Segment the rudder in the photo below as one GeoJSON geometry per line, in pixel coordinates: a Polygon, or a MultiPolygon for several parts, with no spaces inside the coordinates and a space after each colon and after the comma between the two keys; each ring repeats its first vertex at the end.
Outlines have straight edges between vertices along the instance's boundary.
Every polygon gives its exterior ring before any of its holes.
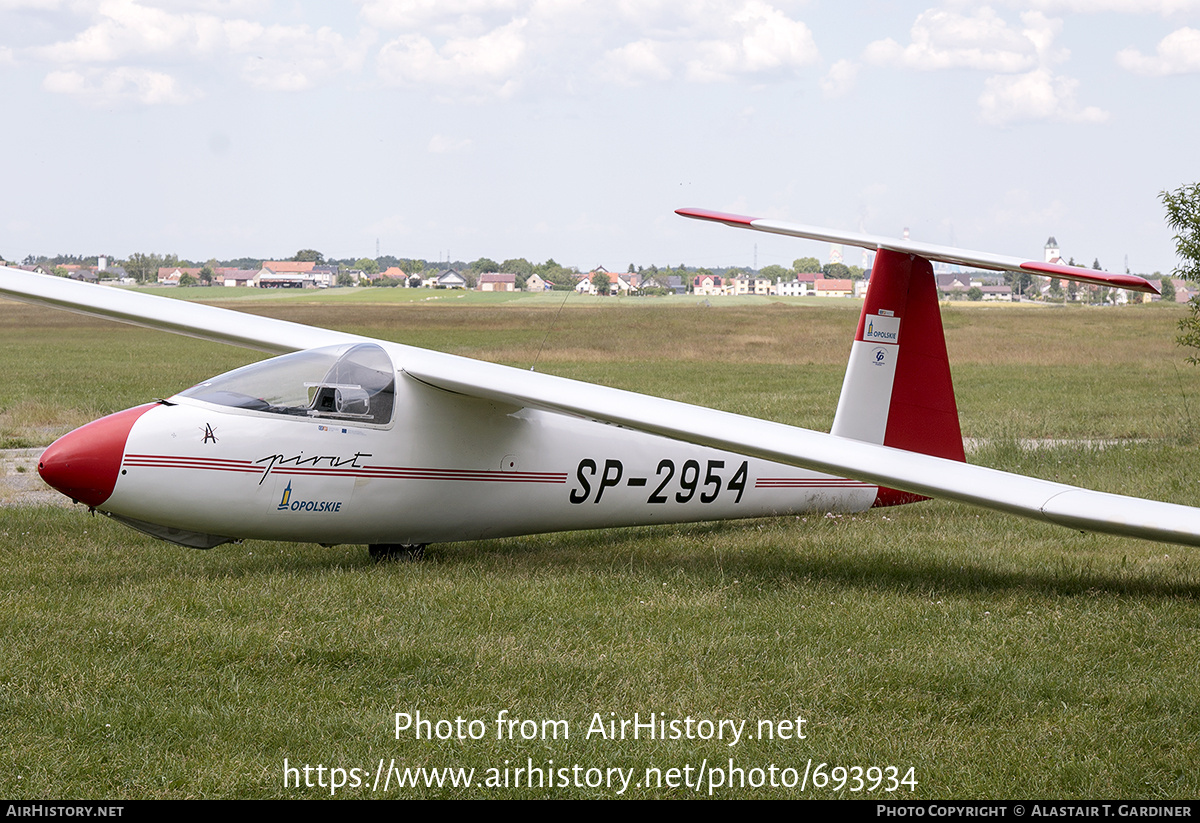
{"type": "MultiPolygon", "coordinates": [[[[923,257],[880,249],[876,255],[832,430],[834,435],[964,462],[965,458],[932,265],[923,257]]],[[[874,506],[898,505],[924,498],[880,487],[874,506]]]]}

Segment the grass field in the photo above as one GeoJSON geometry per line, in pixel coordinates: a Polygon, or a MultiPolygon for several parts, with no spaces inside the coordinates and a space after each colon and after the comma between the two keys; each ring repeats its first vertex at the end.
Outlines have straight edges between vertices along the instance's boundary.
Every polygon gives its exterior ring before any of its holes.
{"type": "MultiPolygon", "coordinates": [[[[525,767],[635,770],[625,797],[692,797],[693,789],[645,784],[647,772],[733,766],[769,784],[717,788],[718,797],[1073,798],[1192,798],[1200,796],[1200,551],[1071,531],[934,501],[852,517],[809,517],[579,533],[432,546],[421,564],[372,564],[363,548],[251,542],[200,553],[157,542],[75,508],[21,507],[0,509],[0,795],[11,797],[325,797],[330,788],[284,786],[284,763],[375,771],[381,759],[400,768],[474,768],[479,782],[493,769],[525,767]],[[593,720],[632,720],[634,715],[744,723],[748,740],[611,740],[585,734],[593,720]],[[896,767],[917,784],[855,792],[844,786],[771,787],[809,765],[896,767]],[[396,712],[430,720],[483,720],[482,739],[420,739],[394,730],[396,712]],[[495,720],[502,710],[512,719],[568,721],[570,738],[497,739],[495,720]],[[760,739],[758,722],[804,719],[805,739],[760,739]]],[[[235,302],[237,308],[567,375],[816,428],[831,423],[858,304],[646,300],[572,302],[536,301],[369,303],[333,292],[312,303],[293,297],[235,302]]],[[[964,434],[987,442],[972,461],[1106,490],[1197,505],[1200,375],[1172,344],[1175,307],[1041,308],[952,306],[943,309],[964,434]],[[1102,450],[1075,445],[1022,450],[1018,438],[1128,440],[1102,450]]],[[[39,446],[74,426],[257,358],[252,352],[0,302],[0,438],[5,446],[39,446]]],[[[615,797],[610,787],[392,788],[345,787],[338,797],[615,797]]]]}

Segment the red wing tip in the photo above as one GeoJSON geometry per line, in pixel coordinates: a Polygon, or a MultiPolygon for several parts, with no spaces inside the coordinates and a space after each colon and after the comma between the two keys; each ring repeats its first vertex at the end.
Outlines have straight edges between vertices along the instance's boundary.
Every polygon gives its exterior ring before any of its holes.
{"type": "Polygon", "coordinates": [[[690,208],[680,208],[675,211],[677,215],[699,219],[715,221],[737,226],[751,226],[758,218],[704,209],[690,208]]]}
{"type": "Polygon", "coordinates": [[[1031,261],[1019,264],[1021,268],[1032,272],[1101,285],[1156,294],[1160,293],[1156,287],[1143,277],[1130,274],[1120,274],[1050,263],[1031,261]]]}

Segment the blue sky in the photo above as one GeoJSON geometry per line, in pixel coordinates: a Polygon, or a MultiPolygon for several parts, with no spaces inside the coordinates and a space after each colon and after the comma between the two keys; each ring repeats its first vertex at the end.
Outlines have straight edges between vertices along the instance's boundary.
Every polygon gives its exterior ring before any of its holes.
{"type": "Polygon", "coordinates": [[[1200,0],[1032,0],[1005,2],[788,2],[784,0],[429,0],[318,2],[255,0],[0,0],[0,87],[6,115],[0,255],[174,252],[182,257],[285,256],[309,247],[338,258],[391,254],[435,260],[522,257],[580,266],[789,264],[798,256],[828,257],[827,247],[683,220],[672,213],[680,206],[709,208],[894,236],[908,226],[914,239],[1037,259],[1049,234],[1077,261],[1145,273],[1172,268],[1175,255],[1157,192],[1200,180],[1200,0]]]}

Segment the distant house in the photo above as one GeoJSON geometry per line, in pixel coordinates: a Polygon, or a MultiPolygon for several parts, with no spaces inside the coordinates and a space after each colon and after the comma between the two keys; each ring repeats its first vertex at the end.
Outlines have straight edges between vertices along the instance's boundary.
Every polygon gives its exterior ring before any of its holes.
{"type": "Polygon", "coordinates": [[[728,293],[736,295],[767,295],[771,293],[771,284],[769,278],[756,278],[749,275],[740,275],[728,280],[728,293]]]}
{"type": "Polygon", "coordinates": [[[724,293],[724,285],[721,277],[714,275],[698,275],[693,278],[692,290],[694,294],[703,295],[715,295],[724,293]]]}
{"type": "MultiPolygon", "coordinates": [[[[1188,281],[1171,277],[1171,282],[1174,287],[1174,303],[1186,303],[1196,292],[1196,286],[1188,281]]],[[[1139,302],[1145,302],[1158,301],[1162,299],[1159,295],[1154,295],[1142,293],[1137,293],[1130,295],[1130,299],[1139,302]]],[[[1149,282],[1161,293],[1164,281],[1169,278],[1147,278],[1149,282]]]]}
{"type": "MultiPolygon", "coordinates": [[[[318,275],[313,271],[316,266],[316,262],[280,261],[264,261],[263,265],[255,279],[255,285],[260,288],[315,288],[318,284],[318,275]]],[[[325,280],[325,286],[330,284],[325,280]]]]}
{"type": "Polygon", "coordinates": [[[528,292],[542,292],[553,288],[539,275],[535,273],[526,278],[524,290],[528,292]]]}
{"type": "Polygon", "coordinates": [[[337,265],[318,264],[311,261],[265,261],[255,279],[255,285],[261,288],[328,288],[336,285],[339,269],[337,265]]]}
{"type": "Polygon", "coordinates": [[[516,291],[516,275],[512,273],[500,273],[493,272],[480,274],[476,288],[480,291],[508,292],[516,291]]]}
{"type": "Polygon", "coordinates": [[[183,274],[187,274],[194,278],[198,281],[201,269],[188,267],[164,267],[158,269],[157,282],[159,285],[172,286],[178,286],[181,278],[183,274]]]}
{"type": "Polygon", "coordinates": [[[427,288],[448,289],[466,289],[466,279],[459,273],[451,269],[446,269],[431,277],[424,279],[422,283],[423,287],[427,288]]]}
{"type": "Polygon", "coordinates": [[[404,286],[408,286],[408,276],[403,270],[396,266],[391,266],[369,279],[373,281],[385,279],[390,280],[397,280],[404,286]]]}
{"type": "Polygon", "coordinates": [[[248,269],[241,269],[229,267],[223,267],[215,270],[213,284],[228,287],[253,287],[255,279],[260,270],[248,269]]]}
{"type": "Polygon", "coordinates": [[[943,293],[949,296],[965,296],[971,285],[970,279],[968,275],[961,273],[945,273],[943,274],[935,274],[935,278],[938,290],[943,293]]]}
{"type": "Polygon", "coordinates": [[[849,279],[831,279],[825,278],[814,282],[816,296],[821,297],[850,297],[854,295],[854,282],[849,279]]]}
{"type": "MultiPolygon", "coordinates": [[[[597,295],[598,291],[593,279],[598,272],[594,271],[580,277],[574,289],[578,293],[582,294],[597,295]]],[[[604,272],[606,276],[608,272],[604,272]]]]}
{"type": "Polygon", "coordinates": [[[810,293],[810,284],[801,281],[797,279],[791,280],[781,280],[776,285],[776,294],[779,296],[805,296],[810,293]]]}
{"type": "Polygon", "coordinates": [[[312,270],[315,283],[318,288],[331,288],[337,285],[340,268],[337,264],[317,264],[312,270]]]}
{"type": "Polygon", "coordinates": [[[611,275],[613,289],[624,294],[628,294],[640,292],[642,283],[642,276],[637,273],[624,273],[626,274],[611,275]]]}

